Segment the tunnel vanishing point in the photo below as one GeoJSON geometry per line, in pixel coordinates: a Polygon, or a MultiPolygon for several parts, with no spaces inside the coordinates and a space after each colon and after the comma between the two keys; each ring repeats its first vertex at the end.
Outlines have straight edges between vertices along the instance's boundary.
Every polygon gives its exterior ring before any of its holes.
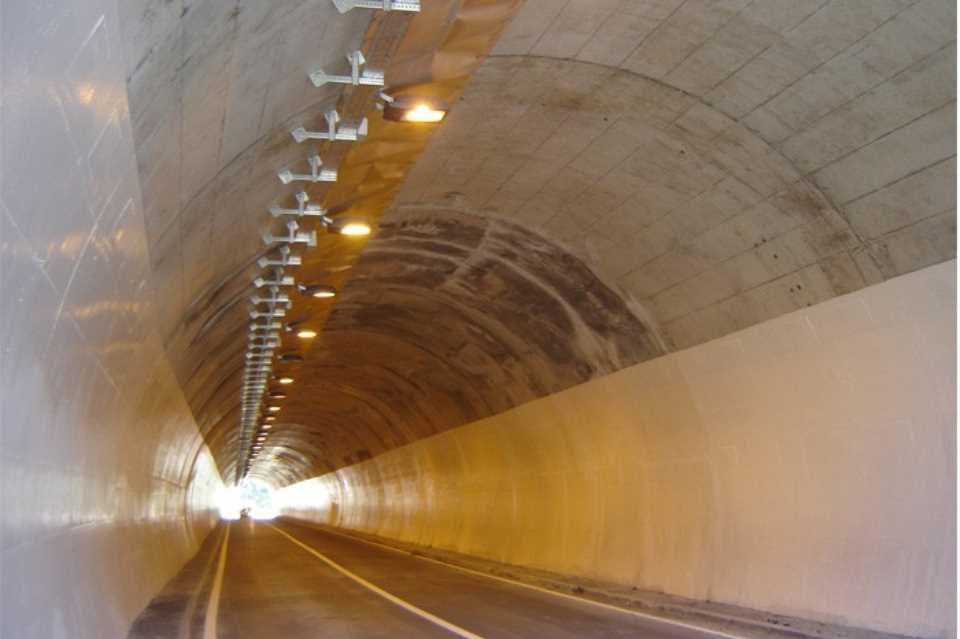
{"type": "Polygon", "coordinates": [[[780,639],[957,639],[956,0],[0,0],[0,333],[0,604],[2,639],[211,639],[357,637],[780,639]]]}

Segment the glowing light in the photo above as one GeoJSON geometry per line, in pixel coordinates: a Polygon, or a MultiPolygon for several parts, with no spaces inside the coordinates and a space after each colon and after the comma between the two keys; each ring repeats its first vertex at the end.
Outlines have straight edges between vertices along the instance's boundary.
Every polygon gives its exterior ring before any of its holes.
{"type": "Polygon", "coordinates": [[[272,428],[271,424],[265,424],[261,426],[263,430],[268,430],[272,428]]]}
{"type": "Polygon", "coordinates": [[[352,236],[366,236],[371,232],[371,228],[367,224],[360,222],[350,222],[339,228],[339,233],[343,235],[352,236]]]}
{"type": "Polygon", "coordinates": [[[268,411],[273,412],[278,412],[282,409],[281,408],[280,406],[269,406],[268,409],[268,411]]]}
{"type": "MultiPolygon", "coordinates": [[[[282,377],[278,379],[278,383],[285,385],[292,384],[295,380],[291,377],[282,377]]],[[[276,397],[276,395],[272,395],[270,396],[276,397]]]]}
{"type": "Polygon", "coordinates": [[[314,330],[305,329],[298,331],[297,336],[304,339],[314,338],[317,334],[314,330]]]}
{"type": "MultiPolygon", "coordinates": [[[[267,416],[263,419],[265,419],[265,421],[271,422],[276,420],[276,417],[274,416],[267,416]]],[[[269,424],[265,424],[264,427],[269,427],[269,424]]]]}
{"type": "Polygon", "coordinates": [[[412,122],[431,123],[440,122],[445,117],[446,112],[441,110],[435,109],[424,103],[419,103],[412,109],[408,110],[402,117],[403,121],[412,122]]]}

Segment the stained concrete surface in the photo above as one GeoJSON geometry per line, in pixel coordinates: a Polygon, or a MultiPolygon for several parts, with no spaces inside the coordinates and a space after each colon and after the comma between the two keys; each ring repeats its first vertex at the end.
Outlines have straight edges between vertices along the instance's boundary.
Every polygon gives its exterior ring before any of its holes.
{"type": "Polygon", "coordinates": [[[203,619],[214,561],[227,525],[231,530],[216,628],[220,638],[305,637],[447,637],[455,635],[389,602],[332,569],[274,530],[273,525],[370,583],[435,616],[482,637],[499,638],[555,637],[559,639],[635,637],[709,639],[714,634],[595,606],[466,573],[288,521],[266,522],[242,520],[221,525],[191,564],[155,599],[134,624],[128,639],[154,639],[199,637],[207,620],[203,619]]]}

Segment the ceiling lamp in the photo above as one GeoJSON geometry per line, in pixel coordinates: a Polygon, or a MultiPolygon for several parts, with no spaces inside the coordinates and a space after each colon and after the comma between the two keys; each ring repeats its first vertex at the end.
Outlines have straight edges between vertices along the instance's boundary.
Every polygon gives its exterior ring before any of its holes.
{"type": "Polygon", "coordinates": [[[278,412],[282,409],[281,408],[280,406],[269,406],[268,409],[268,411],[273,412],[278,412]]]}
{"type": "Polygon", "coordinates": [[[334,287],[327,285],[301,285],[297,286],[301,292],[307,295],[317,298],[331,298],[336,296],[336,290],[334,287]]]}
{"type": "Polygon", "coordinates": [[[334,231],[342,235],[351,236],[365,236],[370,234],[371,230],[369,225],[360,221],[348,221],[334,227],[334,231]]]}
{"type": "MultiPolygon", "coordinates": [[[[264,420],[268,422],[271,422],[276,420],[276,417],[271,415],[265,417],[264,420]]],[[[265,425],[265,427],[268,427],[268,425],[265,425]]]]}
{"type": "MultiPolygon", "coordinates": [[[[270,398],[275,399],[284,399],[288,396],[285,393],[281,392],[271,392],[269,395],[270,398]]],[[[291,381],[292,383],[292,378],[291,381]]]]}
{"type": "Polygon", "coordinates": [[[315,338],[317,334],[315,331],[308,329],[302,329],[297,332],[297,337],[305,339],[315,338]]]}
{"type": "MultiPolygon", "coordinates": [[[[286,376],[282,377],[281,377],[277,380],[280,384],[284,385],[288,385],[293,383],[294,382],[294,378],[286,376]]],[[[275,395],[271,393],[271,397],[275,397],[275,395]]]]}
{"type": "Polygon", "coordinates": [[[380,97],[384,100],[383,109],[383,116],[385,120],[397,122],[418,123],[438,123],[444,119],[449,109],[445,103],[434,97],[405,95],[391,96],[381,92],[380,97]]]}

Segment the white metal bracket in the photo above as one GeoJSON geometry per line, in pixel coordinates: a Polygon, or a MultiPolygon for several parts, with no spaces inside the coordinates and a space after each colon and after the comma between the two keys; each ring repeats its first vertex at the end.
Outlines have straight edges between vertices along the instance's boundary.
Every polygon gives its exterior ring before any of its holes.
{"type": "Polygon", "coordinates": [[[311,80],[317,88],[329,83],[347,84],[355,86],[363,85],[370,86],[384,86],[384,71],[365,68],[361,71],[360,67],[364,65],[366,61],[361,51],[357,50],[346,55],[347,60],[351,67],[351,75],[340,75],[328,74],[322,70],[317,70],[309,74],[311,80]]]}
{"type": "MultiPolygon", "coordinates": [[[[311,169],[311,173],[307,174],[298,174],[286,169],[277,174],[282,183],[287,184],[293,181],[306,181],[314,183],[321,182],[335,182],[337,179],[337,169],[332,169],[322,168],[322,161],[318,153],[308,157],[308,163],[311,169]]],[[[303,130],[302,127],[296,130],[303,130]]]]}
{"type": "Polygon", "coordinates": [[[291,255],[289,246],[284,245],[279,248],[280,258],[271,258],[264,256],[258,259],[258,265],[262,268],[269,266],[277,266],[281,267],[301,265],[302,261],[301,256],[291,255]]]}
{"type": "Polygon", "coordinates": [[[332,0],[334,5],[341,14],[356,8],[389,11],[420,12],[420,0],[332,0]]]}
{"type": "Polygon", "coordinates": [[[264,244],[268,245],[277,244],[291,244],[302,243],[314,248],[317,244],[317,235],[316,231],[304,232],[298,231],[299,225],[294,221],[289,221],[286,225],[289,234],[282,236],[277,236],[272,234],[272,232],[264,232],[261,236],[264,244]]]}
{"type": "Polygon", "coordinates": [[[282,215],[301,217],[309,216],[312,217],[326,217],[327,211],[316,204],[309,203],[309,196],[305,191],[301,191],[296,194],[298,205],[297,209],[292,209],[275,206],[270,208],[270,212],[273,217],[278,217],[282,215]]]}
{"type": "Polygon", "coordinates": [[[330,110],[324,114],[328,129],[326,132],[320,131],[309,131],[302,127],[295,128],[291,133],[295,140],[299,143],[312,139],[317,140],[342,141],[355,141],[367,135],[368,131],[368,121],[364,117],[356,127],[343,126],[338,128],[340,117],[336,110],[330,110]]]}

